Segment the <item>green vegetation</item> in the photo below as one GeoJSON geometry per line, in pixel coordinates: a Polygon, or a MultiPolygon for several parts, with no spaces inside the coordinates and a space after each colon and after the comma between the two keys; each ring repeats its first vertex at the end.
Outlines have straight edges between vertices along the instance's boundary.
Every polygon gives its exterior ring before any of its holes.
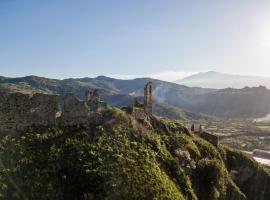
{"type": "MultiPolygon", "coordinates": [[[[269,180],[270,174],[249,158],[239,154],[235,155],[231,149],[224,147],[216,148],[206,141],[196,136],[188,134],[185,128],[175,122],[163,119],[159,122],[175,132],[170,134],[139,123],[134,119],[119,109],[109,109],[101,112],[102,124],[90,124],[78,127],[60,128],[51,128],[46,131],[38,131],[26,133],[16,136],[2,136],[0,142],[0,199],[8,200],[31,199],[70,200],[83,199],[87,200],[94,199],[161,199],[192,200],[254,200],[255,193],[250,192],[245,186],[250,183],[257,184],[261,181],[269,180]],[[250,163],[250,170],[261,170],[261,178],[256,177],[246,180],[238,180],[231,175],[244,162],[250,163]],[[240,161],[237,164],[234,158],[240,161]]],[[[265,200],[270,198],[266,191],[259,199],[265,200]]]]}
{"type": "Polygon", "coordinates": [[[221,147],[222,154],[227,168],[231,173],[231,175],[234,181],[249,198],[250,199],[270,199],[270,173],[267,169],[262,166],[258,165],[258,163],[254,160],[240,151],[224,146],[225,147],[221,147]]]}

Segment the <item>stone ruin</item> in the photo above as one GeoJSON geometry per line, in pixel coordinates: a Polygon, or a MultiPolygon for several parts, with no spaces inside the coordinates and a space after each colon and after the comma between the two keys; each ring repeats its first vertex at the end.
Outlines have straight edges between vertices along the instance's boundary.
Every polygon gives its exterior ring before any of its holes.
{"type": "MultiPolygon", "coordinates": [[[[10,134],[33,129],[34,128],[53,126],[74,126],[86,123],[96,118],[97,111],[107,106],[105,102],[101,101],[98,91],[99,90],[85,91],[85,98],[83,101],[73,94],[69,93],[64,96],[43,94],[39,93],[34,94],[8,93],[0,92],[0,134],[10,134]]],[[[137,119],[144,119],[147,117],[152,115],[152,83],[148,82],[144,89],[145,96],[144,99],[144,104],[139,103],[136,99],[134,106],[128,108],[127,111],[137,119]]]]}
{"type": "Polygon", "coordinates": [[[212,144],[216,147],[218,147],[219,143],[219,137],[216,135],[205,131],[201,131],[203,132],[200,134],[200,137],[206,140],[212,144]]]}
{"type": "Polygon", "coordinates": [[[149,114],[150,116],[152,113],[152,102],[153,104],[152,99],[152,82],[149,82],[145,85],[144,90],[144,109],[145,113],[149,114]]]}
{"type": "Polygon", "coordinates": [[[216,135],[208,132],[204,131],[202,126],[201,124],[197,125],[192,124],[191,127],[190,131],[198,135],[202,138],[206,140],[212,144],[217,147],[219,144],[219,136],[216,135]]]}
{"type": "Polygon", "coordinates": [[[97,89],[96,89],[92,91],[86,91],[85,94],[85,107],[89,109],[90,110],[96,111],[99,107],[103,107],[105,104],[105,102],[103,101],[101,101],[99,93],[97,89]]]}
{"type": "Polygon", "coordinates": [[[132,115],[135,119],[139,120],[143,120],[147,118],[148,117],[152,116],[152,82],[149,82],[145,85],[144,90],[144,104],[140,103],[137,97],[134,100],[134,104],[131,106],[122,108],[127,112],[127,113],[132,115]]]}
{"type": "MultiPolygon", "coordinates": [[[[38,93],[30,95],[31,94],[13,93],[0,93],[0,134],[12,134],[37,128],[55,126],[75,126],[87,123],[98,123],[98,111],[107,107],[106,103],[100,99],[98,90],[86,91],[84,101],[80,100],[78,97],[71,93],[69,93],[64,96],[43,94],[38,93]]],[[[143,120],[147,118],[153,121],[153,125],[157,120],[152,114],[152,106],[153,101],[152,96],[152,83],[148,82],[145,86],[144,91],[144,104],[141,104],[136,97],[133,106],[122,108],[138,120],[143,120]]],[[[191,132],[197,134],[217,147],[219,144],[219,137],[213,134],[203,131],[201,124],[198,126],[192,124],[191,128],[191,132]]],[[[159,127],[161,123],[156,123],[156,128],[171,132],[165,127],[159,127]]]]}
{"type": "MultiPolygon", "coordinates": [[[[11,134],[42,127],[59,126],[75,126],[86,123],[98,121],[97,110],[106,108],[107,106],[105,102],[101,100],[97,89],[93,91],[86,91],[84,101],[80,100],[78,97],[71,93],[66,94],[65,96],[42,94],[38,93],[34,94],[8,93],[0,92],[0,134],[11,134]]],[[[133,106],[123,108],[137,120],[152,119],[153,123],[156,121],[152,114],[152,106],[153,101],[152,96],[152,83],[148,82],[145,86],[144,91],[144,104],[141,104],[136,97],[133,106]]],[[[217,147],[219,143],[219,137],[213,134],[203,131],[201,124],[197,127],[193,124],[191,127],[191,132],[195,133],[208,141],[217,147]]],[[[160,127],[160,129],[166,129],[166,127],[160,127]]]]}
{"type": "Polygon", "coordinates": [[[102,101],[101,101],[97,90],[92,91],[87,91],[85,94],[85,100],[81,101],[78,97],[73,94],[69,93],[64,96],[41,94],[37,93],[32,95],[19,93],[0,93],[0,134],[6,134],[15,133],[31,129],[34,127],[61,126],[70,126],[82,124],[88,122],[91,115],[92,114],[100,109],[105,108],[106,104],[102,101]]]}
{"type": "Polygon", "coordinates": [[[194,124],[196,125],[192,124],[191,127],[191,129],[190,130],[195,133],[201,133],[202,131],[202,125],[200,124],[194,124]]]}

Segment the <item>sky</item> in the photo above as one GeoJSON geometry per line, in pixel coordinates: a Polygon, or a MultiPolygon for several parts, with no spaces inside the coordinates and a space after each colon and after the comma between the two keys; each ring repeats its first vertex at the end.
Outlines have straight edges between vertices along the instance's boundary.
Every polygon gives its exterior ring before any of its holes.
{"type": "Polygon", "coordinates": [[[112,76],[117,78],[152,77],[172,81],[197,72],[212,70],[227,73],[263,76],[270,76],[270,0],[165,0],[36,0],[0,0],[0,75],[14,77],[29,75],[35,75],[53,78],[86,77],[94,77],[100,75],[112,76]]]}

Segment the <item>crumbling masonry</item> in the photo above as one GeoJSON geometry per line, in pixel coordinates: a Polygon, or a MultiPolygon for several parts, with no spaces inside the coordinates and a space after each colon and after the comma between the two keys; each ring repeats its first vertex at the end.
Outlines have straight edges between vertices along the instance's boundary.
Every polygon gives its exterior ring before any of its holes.
{"type": "Polygon", "coordinates": [[[191,127],[190,131],[198,135],[202,138],[206,140],[212,144],[217,147],[218,146],[220,142],[219,140],[219,136],[208,132],[204,131],[201,124],[197,125],[192,124],[191,127]]]}
{"type": "Polygon", "coordinates": [[[153,104],[152,99],[152,82],[148,82],[145,86],[144,91],[144,110],[146,113],[151,115],[152,113],[152,102],[153,104]]]}
{"type": "Polygon", "coordinates": [[[134,105],[122,108],[126,111],[126,112],[132,115],[135,119],[139,120],[143,120],[151,116],[152,116],[152,84],[153,83],[149,82],[145,85],[144,90],[144,102],[142,105],[138,100],[138,98],[135,98],[134,101],[134,105]]]}
{"type": "MultiPolygon", "coordinates": [[[[78,97],[71,93],[66,94],[65,96],[42,94],[37,93],[33,95],[17,93],[0,93],[0,134],[4,134],[17,133],[22,131],[31,130],[36,127],[61,126],[75,126],[87,123],[97,119],[97,110],[107,107],[105,103],[101,101],[97,90],[93,91],[86,91],[84,101],[78,99],[78,97]]],[[[148,82],[144,89],[144,104],[142,105],[137,101],[136,105],[130,107],[130,113],[137,119],[144,119],[152,115],[152,83],[148,82]]]]}
{"type": "Polygon", "coordinates": [[[93,92],[87,91],[85,95],[85,101],[82,101],[73,94],[68,94],[62,97],[57,95],[37,94],[30,95],[26,94],[16,93],[0,93],[0,134],[6,134],[15,133],[33,128],[33,127],[60,126],[70,126],[82,124],[88,122],[90,114],[100,109],[106,107],[106,104],[100,100],[97,89],[93,92]]]}

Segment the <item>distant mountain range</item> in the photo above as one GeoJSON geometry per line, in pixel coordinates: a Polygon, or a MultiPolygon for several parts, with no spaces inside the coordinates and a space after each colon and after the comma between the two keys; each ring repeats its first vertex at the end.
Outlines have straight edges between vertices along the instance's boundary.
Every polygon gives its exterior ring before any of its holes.
{"type": "Polygon", "coordinates": [[[203,72],[180,79],[174,82],[176,83],[192,87],[196,87],[213,88],[217,89],[232,88],[236,88],[238,89],[246,87],[246,86],[251,87],[266,86],[264,87],[270,88],[270,78],[266,77],[250,76],[236,75],[221,73],[213,71],[208,71],[210,72],[203,72]]]}
{"type": "Polygon", "coordinates": [[[132,104],[135,96],[142,98],[144,85],[149,81],[153,82],[154,89],[153,93],[155,101],[154,111],[157,114],[183,120],[203,119],[210,118],[208,115],[212,115],[220,117],[233,118],[260,118],[270,113],[270,90],[264,87],[246,87],[242,89],[209,89],[197,87],[189,87],[173,83],[147,78],[141,78],[130,80],[122,80],[101,76],[94,78],[86,78],[57,80],[34,76],[25,76],[27,77],[15,78],[0,77],[0,92],[42,93],[63,95],[70,92],[74,93],[82,99],[86,90],[99,89],[103,99],[111,105],[120,107],[132,104]]]}

